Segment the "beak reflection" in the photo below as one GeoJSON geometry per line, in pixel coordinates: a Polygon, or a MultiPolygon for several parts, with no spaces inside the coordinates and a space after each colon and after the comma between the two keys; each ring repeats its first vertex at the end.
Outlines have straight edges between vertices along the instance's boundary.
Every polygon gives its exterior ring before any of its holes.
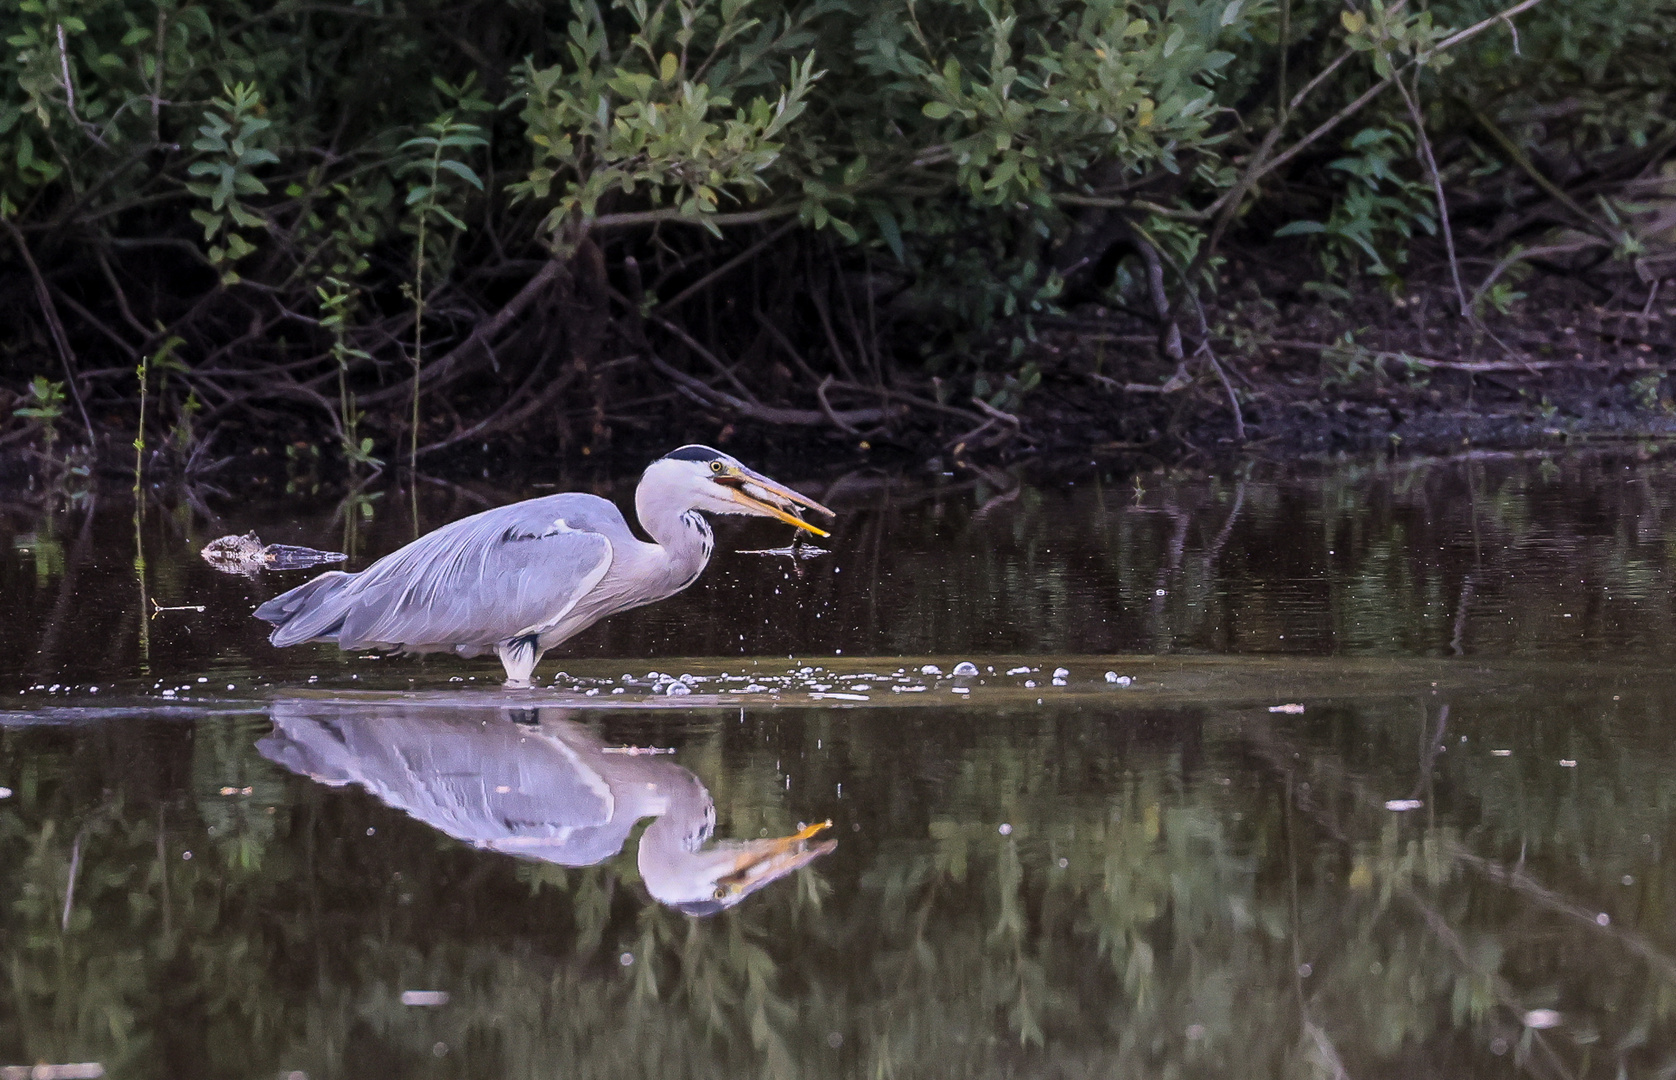
{"type": "Polygon", "coordinates": [[[741,892],[748,892],[794,872],[836,848],[836,840],[828,840],[812,846],[807,842],[833,825],[828,820],[807,826],[791,836],[748,842],[737,858],[734,871],[718,879],[719,884],[741,892]]]}

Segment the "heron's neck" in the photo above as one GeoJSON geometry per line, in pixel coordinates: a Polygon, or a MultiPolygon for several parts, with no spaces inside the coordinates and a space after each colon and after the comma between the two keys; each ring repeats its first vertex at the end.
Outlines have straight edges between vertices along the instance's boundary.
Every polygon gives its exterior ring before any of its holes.
{"type": "Polygon", "coordinates": [[[712,834],[715,826],[715,807],[709,793],[691,772],[674,765],[664,771],[656,783],[656,794],[663,799],[662,806],[641,808],[658,815],[641,836],[637,857],[643,880],[656,897],[674,895],[674,881],[712,834]]]}
{"type": "Polygon", "coordinates": [[[702,514],[673,500],[658,498],[656,486],[643,480],[636,493],[636,512],[641,525],[662,550],[669,564],[671,576],[677,587],[685,587],[703,570],[713,550],[714,541],[712,529],[702,514]]]}

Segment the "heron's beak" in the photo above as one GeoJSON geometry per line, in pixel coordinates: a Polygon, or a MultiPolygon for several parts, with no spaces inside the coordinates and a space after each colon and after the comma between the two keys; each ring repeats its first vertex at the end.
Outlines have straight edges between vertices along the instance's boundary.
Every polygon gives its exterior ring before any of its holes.
{"type": "Polygon", "coordinates": [[[797,507],[809,508],[833,518],[835,513],[817,502],[761,474],[742,467],[735,467],[725,474],[714,478],[717,483],[727,488],[730,498],[755,513],[776,518],[784,522],[822,537],[830,536],[828,532],[807,522],[795,512],[797,507]]]}
{"type": "Polygon", "coordinates": [[[718,883],[737,893],[747,893],[789,874],[836,848],[836,840],[827,840],[812,845],[807,842],[832,825],[829,820],[810,825],[787,837],[747,842],[738,852],[732,872],[718,879],[718,883]]]}

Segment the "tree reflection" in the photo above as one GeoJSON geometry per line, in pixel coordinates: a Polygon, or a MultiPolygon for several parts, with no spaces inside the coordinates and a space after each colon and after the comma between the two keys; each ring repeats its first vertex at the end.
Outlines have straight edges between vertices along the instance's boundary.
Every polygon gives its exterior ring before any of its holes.
{"type": "Polygon", "coordinates": [[[1084,712],[1019,711],[940,722],[921,710],[632,719],[638,737],[680,744],[680,760],[608,754],[606,736],[561,715],[523,724],[494,712],[280,702],[264,717],[0,732],[0,764],[17,795],[0,803],[0,1059],[101,1061],[126,1077],[255,1074],[530,1076],[1121,1076],[1650,1075],[1671,1064],[1676,976],[1668,904],[1676,876],[1658,854],[1676,835],[1672,758],[1658,737],[1676,687],[1647,678],[1608,726],[1573,723],[1583,704],[1612,696],[1568,678],[1450,702],[1448,752],[1428,748],[1441,706],[1429,693],[1327,706],[1284,720],[1236,707],[1084,712]],[[592,826],[554,812],[576,798],[577,762],[622,785],[704,775],[724,834],[750,833],[833,808],[846,843],[805,873],[708,920],[644,899],[637,880],[655,820],[640,836],[595,809],[592,826]],[[448,990],[448,1005],[424,1010],[400,1004],[404,989],[448,990]],[[1383,807],[1420,783],[1423,808],[1406,814],[1383,807]],[[263,751],[338,788],[279,771],[252,751],[263,751]],[[1538,1009],[1562,1018],[1552,1031],[1525,1023],[1538,1009]],[[1579,783],[1555,763],[1563,753],[1582,759],[1579,783]]]}

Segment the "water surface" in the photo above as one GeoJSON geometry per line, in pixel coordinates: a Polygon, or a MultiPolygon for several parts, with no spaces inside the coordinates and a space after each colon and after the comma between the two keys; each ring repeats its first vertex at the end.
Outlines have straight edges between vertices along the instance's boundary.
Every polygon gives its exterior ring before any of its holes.
{"type": "MultiPolygon", "coordinates": [[[[271,649],[250,608],[303,576],[222,577],[195,557],[204,541],[231,532],[349,552],[356,568],[414,535],[407,498],[151,490],[140,523],[123,494],[15,499],[0,521],[0,903],[0,1064],[96,1062],[121,1077],[311,1076],[1660,1076],[1676,1069],[1676,876],[1661,854],[1676,838],[1676,759],[1666,725],[1676,698],[1666,522],[1676,499],[1676,467],[1651,453],[1299,468],[1252,466],[1235,475],[1097,474],[1040,486],[966,474],[781,477],[842,512],[830,555],[802,562],[736,552],[784,544],[783,526],[726,522],[709,572],[682,597],[606,621],[547,658],[537,691],[502,692],[494,660],[345,656],[327,648],[271,649]],[[697,917],[656,876],[661,837],[711,827],[716,846],[774,839],[830,819],[801,866],[697,917]],[[623,812],[599,809],[612,783],[623,812]]],[[[429,487],[419,501],[420,527],[547,489],[429,487]]],[[[627,504],[633,477],[615,484],[585,485],[627,504]]]]}

